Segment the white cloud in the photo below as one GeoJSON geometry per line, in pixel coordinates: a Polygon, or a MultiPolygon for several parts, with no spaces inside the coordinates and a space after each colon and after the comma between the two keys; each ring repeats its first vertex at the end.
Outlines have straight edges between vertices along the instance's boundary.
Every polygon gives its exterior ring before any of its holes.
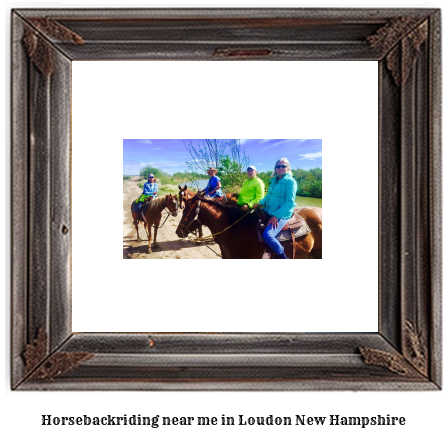
{"type": "Polygon", "coordinates": [[[318,152],[309,153],[305,154],[301,154],[300,157],[302,157],[301,160],[314,160],[318,158],[322,158],[322,151],[320,151],[318,152]]]}
{"type": "Polygon", "coordinates": [[[148,139],[141,139],[137,141],[139,142],[138,143],[148,144],[152,144],[152,141],[148,139]]]}

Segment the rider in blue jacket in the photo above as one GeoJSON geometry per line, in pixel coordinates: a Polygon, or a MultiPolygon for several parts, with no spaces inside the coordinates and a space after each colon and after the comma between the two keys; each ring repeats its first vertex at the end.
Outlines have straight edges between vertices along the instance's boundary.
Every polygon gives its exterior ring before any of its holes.
{"type": "Polygon", "coordinates": [[[148,198],[153,197],[157,197],[158,195],[158,184],[154,181],[156,181],[155,177],[153,174],[149,174],[148,177],[148,181],[144,184],[143,191],[142,195],[138,198],[137,202],[143,202],[148,198]]]}
{"type": "Polygon", "coordinates": [[[217,172],[218,172],[216,168],[210,167],[207,172],[211,177],[209,181],[207,186],[206,186],[204,195],[211,198],[222,197],[223,195],[222,188],[221,190],[222,184],[221,186],[220,178],[216,176],[217,172]]]}
{"type": "Polygon", "coordinates": [[[153,174],[149,174],[148,179],[143,188],[143,194],[149,196],[157,197],[158,195],[158,184],[154,181],[156,181],[155,177],[153,174]]]}
{"type": "Polygon", "coordinates": [[[266,244],[282,259],[287,259],[283,247],[276,238],[277,235],[292,216],[296,205],[295,200],[297,189],[297,184],[292,175],[290,164],[287,158],[282,158],[276,162],[273,175],[267,195],[256,204],[254,205],[254,209],[259,205],[264,207],[264,211],[271,216],[263,233],[263,237],[266,244]]]}

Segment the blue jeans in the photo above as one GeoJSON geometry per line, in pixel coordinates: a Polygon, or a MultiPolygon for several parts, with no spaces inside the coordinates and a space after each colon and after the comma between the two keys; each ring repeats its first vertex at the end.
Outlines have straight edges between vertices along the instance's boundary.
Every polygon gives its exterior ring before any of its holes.
{"type": "Polygon", "coordinates": [[[223,196],[223,194],[222,190],[218,189],[220,190],[215,191],[217,192],[210,194],[212,193],[205,193],[205,196],[207,196],[211,198],[219,197],[223,196]]]}
{"type": "Polygon", "coordinates": [[[272,224],[269,224],[265,229],[263,233],[263,238],[265,242],[276,254],[280,255],[284,253],[284,248],[276,238],[276,236],[281,230],[285,225],[287,223],[287,219],[278,219],[277,229],[272,229],[272,224]]]}

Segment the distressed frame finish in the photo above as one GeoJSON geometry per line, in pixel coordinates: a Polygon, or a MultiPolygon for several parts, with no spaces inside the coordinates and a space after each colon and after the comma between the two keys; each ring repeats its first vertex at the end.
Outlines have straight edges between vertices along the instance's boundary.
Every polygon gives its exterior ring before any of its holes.
{"type": "Polygon", "coordinates": [[[441,388],[441,109],[440,10],[429,9],[253,9],[23,10],[12,11],[12,199],[19,201],[12,204],[12,388],[25,390],[52,389],[200,390],[217,389],[240,390],[425,390],[441,388]],[[379,90],[379,301],[379,333],[330,333],[314,334],[292,333],[185,333],[71,333],[71,60],[134,60],[178,59],[229,62],[233,59],[277,61],[286,60],[378,60],[379,90]]]}

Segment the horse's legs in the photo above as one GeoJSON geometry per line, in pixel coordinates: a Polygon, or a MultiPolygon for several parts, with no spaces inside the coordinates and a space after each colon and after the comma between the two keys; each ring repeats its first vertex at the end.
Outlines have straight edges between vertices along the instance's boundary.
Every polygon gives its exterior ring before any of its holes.
{"type": "Polygon", "coordinates": [[[142,241],[141,240],[139,236],[138,223],[137,217],[137,213],[132,213],[132,217],[134,222],[133,222],[137,233],[137,237],[138,241],[142,241]]]}
{"type": "Polygon", "coordinates": [[[199,233],[199,237],[202,238],[203,238],[203,230],[201,225],[198,229],[199,233]]]}
{"type": "Polygon", "coordinates": [[[147,221],[144,225],[148,236],[148,253],[150,254],[152,253],[151,246],[151,225],[153,224],[149,224],[147,221]]]}
{"type": "Polygon", "coordinates": [[[223,249],[221,245],[219,245],[221,251],[221,255],[222,259],[227,259],[227,257],[224,250],[223,249]]]}
{"type": "Polygon", "coordinates": [[[308,249],[308,255],[315,259],[322,259],[322,215],[318,209],[305,209],[301,214],[307,222],[312,232],[306,236],[307,240],[310,244],[310,246],[306,248],[308,249]]]}
{"type": "Polygon", "coordinates": [[[158,230],[159,225],[160,227],[161,217],[161,213],[158,219],[157,218],[154,224],[154,237],[153,244],[157,247],[158,247],[158,243],[157,245],[156,241],[158,230]]]}
{"type": "MultiPolygon", "coordinates": [[[[303,259],[310,255],[314,247],[314,239],[311,234],[307,234],[304,238],[305,239],[298,239],[295,244],[295,259],[303,259]]],[[[292,253],[291,257],[293,257],[293,250],[292,243],[291,248],[292,253]]]]}
{"type": "Polygon", "coordinates": [[[322,259],[322,229],[321,224],[320,224],[316,232],[312,232],[312,233],[314,237],[314,244],[311,253],[312,257],[316,259],[322,259]]]}
{"type": "Polygon", "coordinates": [[[154,233],[154,237],[153,244],[156,245],[156,241],[158,229],[159,223],[158,221],[158,224],[155,224],[154,233]]]}

